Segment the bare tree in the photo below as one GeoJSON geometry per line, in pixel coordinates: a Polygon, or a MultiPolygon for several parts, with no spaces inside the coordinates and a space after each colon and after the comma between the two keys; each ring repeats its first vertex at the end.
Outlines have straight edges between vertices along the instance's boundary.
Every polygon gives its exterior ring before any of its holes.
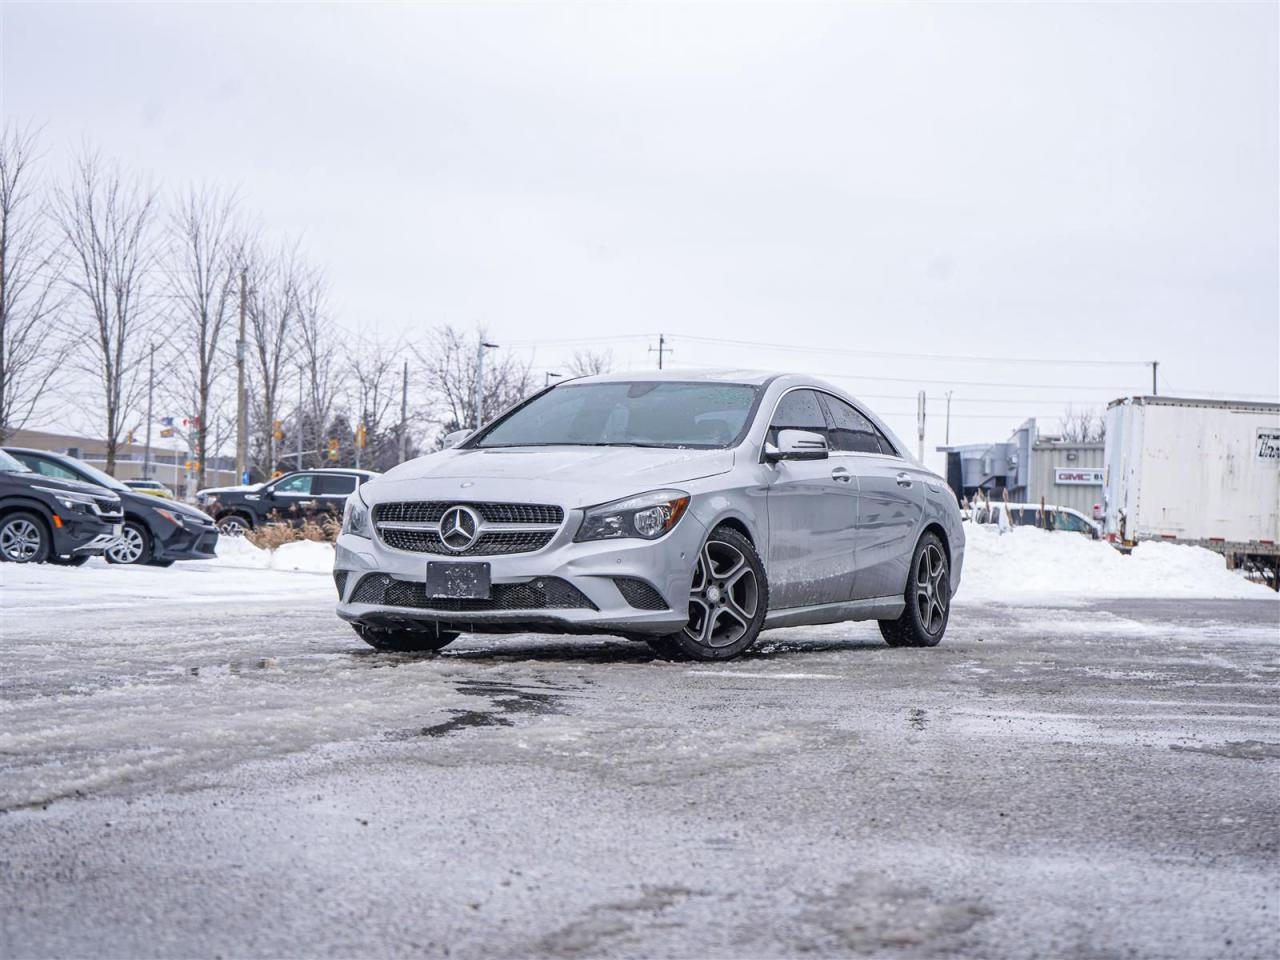
{"type": "Polygon", "coordinates": [[[297,265],[294,281],[294,291],[296,355],[304,388],[304,408],[295,414],[295,429],[303,430],[302,442],[305,448],[318,451],[327,445],[328,425],[333,421],[335,404],[341,387],[342,369],[337,359],[335,338],[332,324],[326,312],[326,284],[320,272],[297,265]]]}
{"type": "Polygon", "coordinates": [[[25,425],[57,379],[71,342],[59,329],[54,317],[64,298],[58,282],[61,264],[57,246],[47,241],[47,204],[32,176],[37,134],[8,125],[0,133],[0,443],[8,440],[12,433],[25,425]]]}
{"type": "Polygon", "coordinates": [[[169,330],[166,340],[171,347],[172,369],[165,381],[178,384],[178,400],[191,420],[190,441],[197,467],[196,486],[205,486],[207,458],[219,448],[212,441],[215,418],[222,412],[213,405],[224,396],[215,393],[215,384],[228,368],[229,358],[222,348],[223,338],[235,315],[238,294],[237,269],[241,251],[234,221],[236,198],[213,188],[190,189],[178,198],[168,222],[169,330]]]}
{"type": "Polygon", "coordinates": [[[366,451],[362,458],[371,469],[386,470],[399,462],[399,430],[400,371],[404,347],[401,342],[388,343],[375,335],[358,337],[350,360],[349,405],[356,414],[357,426],[363,425],[366,432],[366,451]]]}
{"type": "Polygon", "coordinates": [[[1060,432],[1062,440],[1075,443],[1101,443],[1105,438],[1105,418],[1090,408],[1077,412],[1069,405],[1060,419],[1060,432]]]}
{"type": "MultiPolygon", "coordinates": [[[[435,446],[440,445],[445,434],[477,423],[475,403],[480,344],[487,336],[482,328],[474,339],[449,324],[433,331],[425,345],[411,348],[422,367],[429,408],[427,419],[439,427],[435,446]]],[[[533,390],[530,368],[511,355],[489,352],[484,360],[484,388],[480,421],[490,418],[528,395],[533,390]]]]}
{"type": "Polygon", "coordinates": [[[248,378],[253,399],[251,409],[257,424],[259,467],[268,475],[277,465],[275,425],[283,400],[282,392],[292,371],[291,354],[296,316],[296,288],[300,257],[295,246],[268,256],[255,247],[245,249],[242,261],[249,287],[247,318],[247,337],[251,368],[248,378]]]}
{"type": "Polygon", "coordinates": [[[612,351],[606,350],[597,352],[589,350],[576,351],[566,366],[570,375],[574,377],[583,377],[610,372],[614,365],[614,359],[612,351]]]}
{"type": "Polygon", "coordinates": [[[124,175],[117,164],[103,162],[97,154],[85,151],[76,161],[68,184],[56,191],[55,212],[69,260],[65,279],[90,328],[81,357],[84,369],[97,379],[102,389],[107,472],[113,474],[126,417],[138,398],[139,368],[152,309],[146,293],[154,257],[150,233],[156,208],[154,188],[141,177],[124,175]]]}

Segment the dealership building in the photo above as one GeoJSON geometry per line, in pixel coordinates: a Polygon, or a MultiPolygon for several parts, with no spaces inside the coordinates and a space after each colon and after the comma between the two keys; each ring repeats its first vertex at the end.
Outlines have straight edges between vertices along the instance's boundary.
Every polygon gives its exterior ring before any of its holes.
{"type": "Polygon", "coordinates": [[[1035,419],[1028,419],[1003,442],[941,446],[936,449],[946,454],[946,479],[958,497],[971,499],[981,491],[994,500],[1002,499],[1006,489],[1011,502],[1045,503],[1075,509],[1087,516],[1093,516],[1095,505],[1101,505],[1105,478],[1103,442],[1068,442],[1054,436],[1039,436],[1035,419]]]}

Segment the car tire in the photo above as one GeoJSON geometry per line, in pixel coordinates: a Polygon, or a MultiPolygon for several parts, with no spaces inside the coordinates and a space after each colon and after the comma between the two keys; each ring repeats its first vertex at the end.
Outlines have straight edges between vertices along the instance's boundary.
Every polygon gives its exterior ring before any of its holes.
{"type": "Polygon", "coordinates": [[[689,622],[677,633],[647,639],[658,657],[674,660],[723,661],[739,656],[754,643],[762,628],[768,607],[768,583],[763,563],[750,540],[732,527],[720,526],[711,532],[699,553],[691,581],[689,599],[689,622]]]}
{"type": "Polygon", "coordinates": [[[145,526],[133,520],[127,520],[123,526],[120,540],[105,550],[104,556],[107,561],[114,564],[144,564],[150,561],[152,553],[152,544],[150,535],[145,526]]]}
{"type": "Polygon", "coordinates": [[[148,561],[146,565],[159,568],[167,568],[172,566],[175,561],[171,559],[153,559],[148,561]]]}
{"type": "Polygon", "coordinates": [[[15,511],[0,519],[0,561],[21,563],[40,563],[49,559],[51,552],[51,534],[40,515],[26,511],[15,511]]]}
{"type": "Polygon", "coordinates": [[[78,567],[83,565],[88,562],[90,556],[83,554],[64,557],[50,556],[49,562],[57,565],[73,567],[78,567]]]}
{"type": "Polygon", "coordinates": [[[351,624],[358,636],[376,650],[387,652],[435,652],[445,647],[459,636],[457,632],[443,631],[415,631],[373,627],[356,624],[351,624]]]}
{"type": "Polygon", "coordinates": [[[913,554],[907,585],[904,596],[905,606],[899,619],[879,621],[880,631],[887,644],[894,647],[930,647],[939,644],[945,632],[950,612],[950,586],[949,563],[945,546],[936,534],[929,532],[922,536],[913,554]]]}
{"type": "Polygon", "coordinates": [[[220,533],[229,537],[238,537],[253,529],[253,523],[243,514],[231,513],[218,519],[217,524],[220,533]]]}

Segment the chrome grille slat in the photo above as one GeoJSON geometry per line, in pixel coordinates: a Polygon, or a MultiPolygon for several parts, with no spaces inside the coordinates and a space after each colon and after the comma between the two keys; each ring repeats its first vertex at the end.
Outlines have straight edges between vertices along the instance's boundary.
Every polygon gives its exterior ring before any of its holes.
{"type": "Polygon", "coordinates": [[[385,545],[394,549],[454,557],[493,556],[534,552],[549,544],[563,524],[564,510],[557,505],[436,500],[385,503],[373,506],[373,521],[378,536],[385,545]],[[473,512],[479,521],[475,542],[464,550],[450,550],[441,539],[439,527],[447,512],[456,507],[463,507],[473,512]]]}
{"type": "Polygon", "coordinates": [[[375,523],[398,522],[438,523],[447,509],[456,506],[464,506],[473,509],[485,523],[503,524],[540,524],[557,526],[563,522],[564,510],[557,505],[513,503],[455,501],[437,500],[383,503],[374,506],[373,517],[375,523]]]}

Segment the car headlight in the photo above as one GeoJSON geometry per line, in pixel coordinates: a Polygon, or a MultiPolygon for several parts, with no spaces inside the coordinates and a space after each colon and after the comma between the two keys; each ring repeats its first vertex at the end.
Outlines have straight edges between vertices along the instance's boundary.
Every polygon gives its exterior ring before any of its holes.
{"type": "Polygon", "coordinates": [[[156,513],[169,522],[177,526],[182,527],[184,523],[182,516],[166,509],[158,508],[154,508],[156,513]]]}
{"type": "Polygon", "coordinates": [[[663,489],[593,507],[587,509],[575,539],[578,542],[622,538],[658,539],[672,530],[686,511],[691,497],[681,490],[663,489]]]}
{"type": "Polygon", "coordinates": [[[363,500],[360,490],[358,489],[348,497],[345,505],[341,532],[369,539],[373,538],[370,509],[363,500]]]}
{"type": "Polygon", "coordinates": [[[93,513],[94,498],[88,495],[59,489],[40,486],[34,486],[33,489],[51,494],[63,508],[69,512],[76,512],[93,513]]]}

